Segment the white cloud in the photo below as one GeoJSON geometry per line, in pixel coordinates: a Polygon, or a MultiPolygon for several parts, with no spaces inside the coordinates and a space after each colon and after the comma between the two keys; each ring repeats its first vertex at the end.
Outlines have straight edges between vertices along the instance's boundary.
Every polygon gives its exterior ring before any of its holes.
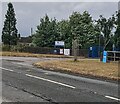
{"type": "MultiPolygon", "coordinates": [[[[80,3],[72,2],[60,2],[62,3],[54,2],[36,2],[13,2],[14,7],[16,15],[17,21],[17,26],[20,33],[25,36],[30,34],[30,29],[31,27],[35,29],[36,27],[39,23],[40,18],[44,16],[46,13],[48,14],[50,18],[52,18],[57,17],[55,18],[59,20],[63,19],[67,19],[71,14],[73,11],[77,11],[82,12],[86,10],[90,13],[93,18],[97,18],[102,14],[106,17],[110,17],[111,15],[115,13],[115,11],[119,8],[117,7],[118,3],[116,2],[111,2],[113,3],[107,2],[106,3],[100,2],[101,3],[93,2],[78,2],[80,3]]],[[[2,16],[3,18],[5,14],[7,9],[7,3],[3,3],[2,7],[3,9],[2,14],[2,16]]]]}

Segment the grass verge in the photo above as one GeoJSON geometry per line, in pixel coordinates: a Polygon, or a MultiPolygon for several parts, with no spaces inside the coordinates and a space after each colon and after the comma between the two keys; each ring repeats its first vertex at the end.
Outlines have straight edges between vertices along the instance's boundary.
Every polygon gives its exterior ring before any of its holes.
{"type": "Polygon", "coordinates": [[[0,52],[0,56],[8,56],[21,57],[39,57],[37,58],[41,57],[52,58],[71,58],[71,56],[58,55],[48,54],[35,54],[31,53],[17,52],[0,52]]]}
{"type": "Polygon", "coordinates": [[[94,59],[96,60],[88,59],[81,59],[77,62],[73,62],[72,60],[61,60],[63,61],[59,60],[50,61],[40,62],[34,63],[35,66],[46,69],[50,70],[59,71],[63,71],[77,74],[97,77],[102,78],[110,79],[115,80],[120,80],[120,74],[118,70],[118,64],[120,64],[120,63],[116,62],[107,63],[103,63],[98,60],[94,59]]]}

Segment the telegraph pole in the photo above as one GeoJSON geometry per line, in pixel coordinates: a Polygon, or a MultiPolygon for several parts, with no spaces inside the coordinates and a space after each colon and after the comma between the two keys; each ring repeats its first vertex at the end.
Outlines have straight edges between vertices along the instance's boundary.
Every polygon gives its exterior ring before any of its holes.
{"type": "Polygon", "coordinates": [[[31,37],[33,33],[33,28],[31,28],[31,37]]]}

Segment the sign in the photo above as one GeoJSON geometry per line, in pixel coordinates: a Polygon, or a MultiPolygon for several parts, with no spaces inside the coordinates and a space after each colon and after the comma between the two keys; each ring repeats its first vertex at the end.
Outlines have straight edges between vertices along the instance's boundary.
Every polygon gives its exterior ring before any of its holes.
{"type": "Polygon", "coordinates": [[[106,63],[107,61],[107,51],[104,51],[103,54],[103,63],[106,63]]]}
{"type": "Polygon", "coordinates": [[[55,41],[55,46],[64,46],[64,41],[55,41]]]}
{"type": "Polygon", "coordinates": [[[90,50],[92,50],[92,47],[90,47],[90,50]]]}
{"type": "Polygon", "coordinates": [[[60,54],[64,54],[63,49],[60,49],[60,54]]]}
{"type": "Polygon", "coordinates": [[[70,54],[70,49],[64,49],[64,55],[65,55],[69,56],[70,54]]]}

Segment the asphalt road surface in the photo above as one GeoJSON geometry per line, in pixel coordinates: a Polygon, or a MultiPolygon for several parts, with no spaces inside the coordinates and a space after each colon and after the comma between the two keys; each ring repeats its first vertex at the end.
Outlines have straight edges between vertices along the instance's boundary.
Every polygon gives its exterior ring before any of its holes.
{"type": "Polygon", "coordinates": [[[65,74],[58,72],[54,72],[36,68],[37,67],[32,66],[33,61],[34,62],[41,61],[49,61],[52,59],[44,58],[33,58],[15,57],[1,57],[2,61],[2,66],[0,66],[0,68],[2,71],[2,96],[3,102],[43,102],[54,103],[58,104],[61,102],[113,102],[119,102],[120,100],[119,96],[118,95],[118,84],[114,82],[103,81],[101,80],[93,79],[77,76],[66,74],[65,74]]]}

